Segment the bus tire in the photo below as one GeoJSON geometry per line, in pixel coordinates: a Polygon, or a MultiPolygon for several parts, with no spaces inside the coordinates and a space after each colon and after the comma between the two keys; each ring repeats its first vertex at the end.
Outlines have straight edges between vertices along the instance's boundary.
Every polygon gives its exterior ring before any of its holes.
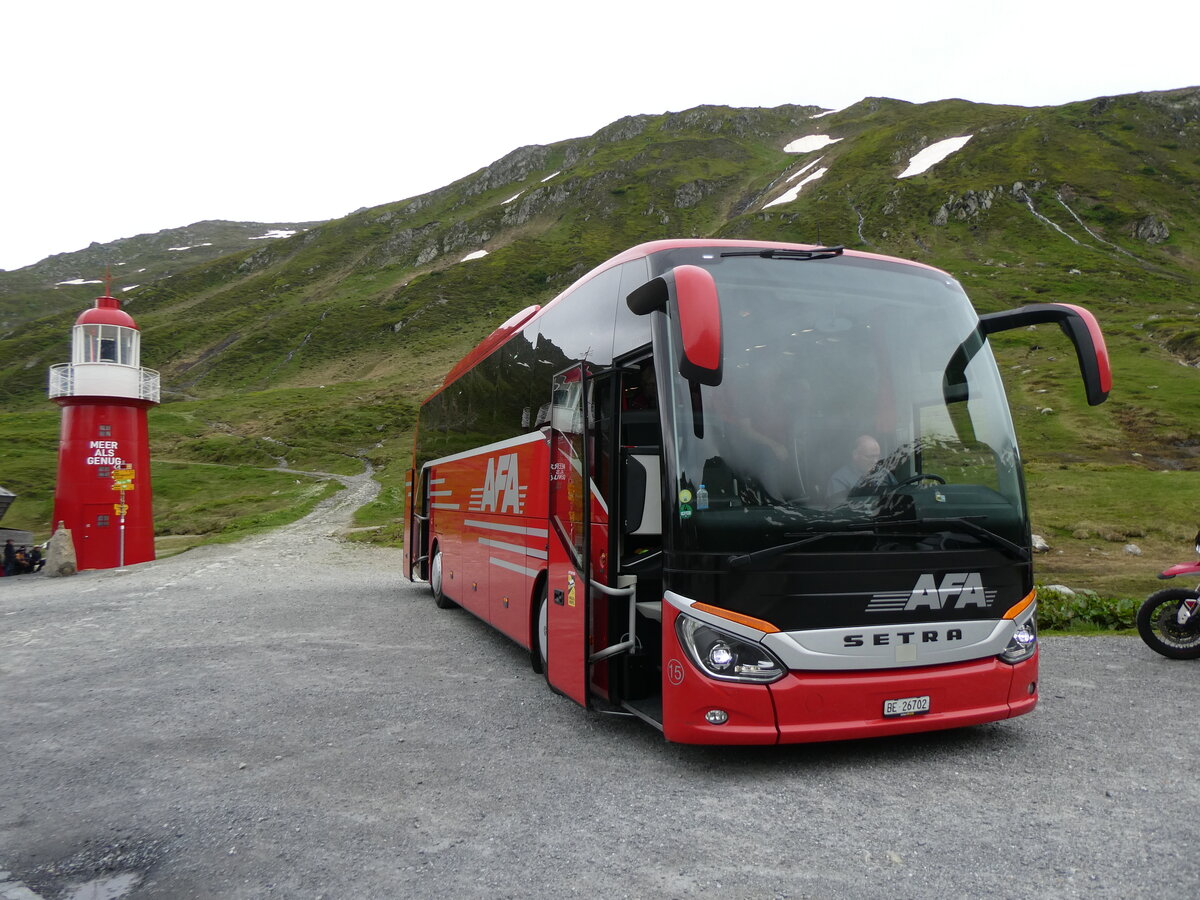
{"type": "Polygon", "coordinates": [[[454,608],[457,604],[445,595],[443,588],[443,556],[439,547],[435,546],[430,566],[430,586],[436,606],[441,609],[447,609],[454,608]]]}
{"type": "Polygon", "coordinates": [[[540,586],[538,596],[534,607],[533,626],[533,637],[530,654],[532,666],[535,672],[548,676],[547,658],[548,654],[547,627],[548,615],[548,598],[547,581],[543,580],[540,586]]]}

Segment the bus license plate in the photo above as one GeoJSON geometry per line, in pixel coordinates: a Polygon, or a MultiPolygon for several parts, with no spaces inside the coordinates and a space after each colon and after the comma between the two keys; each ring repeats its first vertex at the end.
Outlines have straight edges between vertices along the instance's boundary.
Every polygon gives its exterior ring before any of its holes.
{"type": "Polygon", "coordinates": [[[926,713],[930,711],[930,695],[913,697],[884,700],[883,717],[899,717],[926,713]]]}

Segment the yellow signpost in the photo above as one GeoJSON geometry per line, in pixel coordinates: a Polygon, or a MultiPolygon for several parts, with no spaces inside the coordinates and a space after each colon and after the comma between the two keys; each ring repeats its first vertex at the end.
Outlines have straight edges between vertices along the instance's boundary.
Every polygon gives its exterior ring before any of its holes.
{"type": "Polygon", "coordinates": [[[125,492],[134,490],[134,481],[135,471],[133,467],[116,468],[111,471],[112,481],[112,489],[120,492],[119,501],[114,504],[114,513],[120,517],[119,556],[118,566],[123,567],[124,561],[125,518],[128,512],[128,506],[125,502],[125,492]]]}

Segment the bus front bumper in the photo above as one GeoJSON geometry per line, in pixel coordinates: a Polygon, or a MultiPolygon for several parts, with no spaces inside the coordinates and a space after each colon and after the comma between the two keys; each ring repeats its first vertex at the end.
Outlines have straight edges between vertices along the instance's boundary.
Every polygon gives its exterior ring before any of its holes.
{"type": "Polygon", "coordinates": [[[1013,666],[993,657],[961,663],[883,671],[791,672],[771,685],[737,684],[713,681],[685,662],[690,670],[677,686],[671,684],[670,671],[664,673],[664,736],[673,742],[707,744],[768,744],[847,740],[962,727],[1014,717],[1031,711],[1037,704],[1038,653],[1029,659],[1013,666]],[[928,711],[892,716],[884,715],[887,700],[914,700],[909,706],[921,707],[928,696],[928,711]],[[714,710],[724,714],[725,721],[719,725],[712,722],[714,710]]]}

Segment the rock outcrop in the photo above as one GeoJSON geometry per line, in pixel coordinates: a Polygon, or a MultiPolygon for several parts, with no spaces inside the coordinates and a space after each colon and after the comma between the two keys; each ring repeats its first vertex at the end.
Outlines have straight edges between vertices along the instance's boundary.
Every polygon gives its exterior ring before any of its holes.
{"type": "Polygon", "coordinates": [[[1136,238],[1150,244],[1157,244],[1165,242],[1170,236],[1170,232],[1166,225],[1154,215],[1149,215],[1134,222],[1130,227],[1131,234],[1136,238]]]}

